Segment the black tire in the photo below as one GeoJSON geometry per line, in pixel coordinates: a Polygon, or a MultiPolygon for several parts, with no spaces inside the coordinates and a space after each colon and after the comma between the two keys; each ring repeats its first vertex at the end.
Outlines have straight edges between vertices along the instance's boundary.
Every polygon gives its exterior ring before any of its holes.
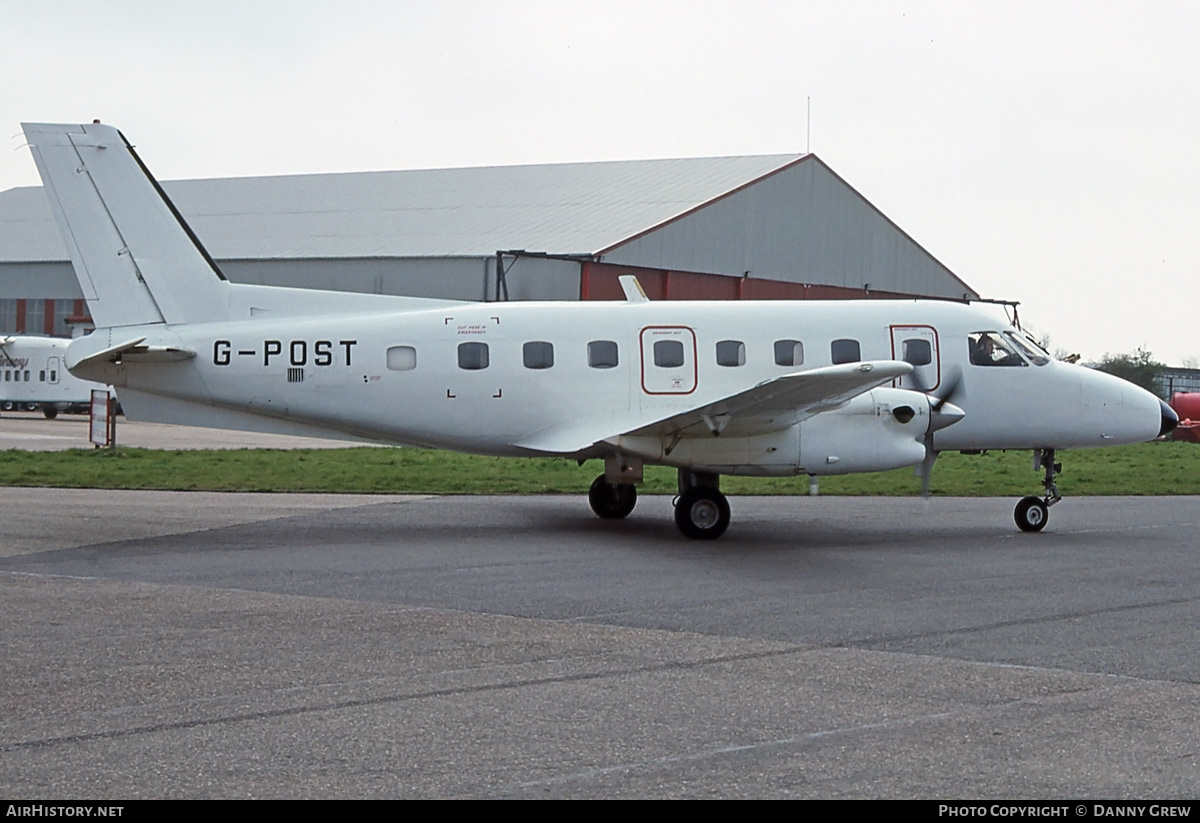
{"type": "Polygon", "coordinates": [[[1019,501],[1014,512],[1015,522],[1022,531],[1031,532],[1040,532],[1045,526],[1048,520],[1048,508],[1044,501],[1037,497],[1029,496],[1019,501]]]}
{"type": "Polygon", "coordinates": [[[58,409],[53,407],[48,406],[42,408],[43,413],[46,419],[55,419],[58,415],[58,409]]]}
{"type": "Polygon", "coordinates": [[[591,485],[588,495],[589,503],[595,514],[604,519],[622,519],[628,516],[635,507],[637,499],[637,491],[634,485],[625,483],[617,484],[608,483],[604,475],[599,475],[591,485]]]}
{"type": "Polygon", "coordinates": [[[717,489],[707,486],[694,486],[681,494],[675,506],[675,520],[678,528],[687,537],[693,539],[716,539],[726,531],[730,521],[730,509],[727,498],[717,489]]]}

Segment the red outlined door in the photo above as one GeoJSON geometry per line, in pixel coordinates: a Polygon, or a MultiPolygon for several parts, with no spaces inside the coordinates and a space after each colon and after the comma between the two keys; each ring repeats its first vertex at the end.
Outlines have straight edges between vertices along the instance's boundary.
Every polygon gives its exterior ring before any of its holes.
{"type": "Polygon", "coordinates": [[[938,334],[932,326],[924,325],[897,326],[891,326],[892,358],[913,364],[914,370],[911,374],[899,379],[895,383],[898,387],[926,392],[934,391],[940,384],[940,356],[938,334]]]}
{"type": "Polygon", "coordinates": [[[650,395],[686,395],[695,391],[697,384],[697,350],[695,333],[691,328],[683,326],[650,326],[642,329],[640,337],[641,359],[641,384],[643,392],[650,395]]]}

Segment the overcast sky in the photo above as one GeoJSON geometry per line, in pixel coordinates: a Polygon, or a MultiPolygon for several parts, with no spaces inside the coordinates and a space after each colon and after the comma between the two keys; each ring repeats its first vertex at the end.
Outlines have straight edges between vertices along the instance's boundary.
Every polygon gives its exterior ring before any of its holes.
{"type": "Polygon", "coordinates": [[[804,152],[807,146],[930,252],[986,297],[1019,300],[1025,327],[1088,360],[1145,347],[1169,365],[1200,360],[1200,2],[767,2],[760,0],[729,2],[491,2],[456,0],[413,2],[198,0],[0,0],[0,137],[0,190],[40,182],[19,132],[21,121],[84,122],[97,118],[121,128],[161,179],[619,159],[804,152]]]}

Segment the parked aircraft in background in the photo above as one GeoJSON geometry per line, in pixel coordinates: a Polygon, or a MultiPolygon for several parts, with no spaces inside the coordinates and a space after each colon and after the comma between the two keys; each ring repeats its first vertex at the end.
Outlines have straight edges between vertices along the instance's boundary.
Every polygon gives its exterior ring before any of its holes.
{"type": "Polygon", "coordinates": [[[833,475],[914,466],[927,479],[941,450],[1030,449],[1044,473],[1043,495],[1023,498],[1014,515],[1022,530],[1040,530],[1058,499],[1056,450],[1140,442],[1170,430],[1177,418],[1157,397],[1118,378],[1052,360],[1029,336],[982,308],[945,301],[651,302],[632,277],[624,278],[625,302],[477,303],[242,285],[228,282],[123,136],[109,125],[24,125],[24,129],[97,330],[70,344],[66,363],[75,375],[116,385],[128,416],[152,421],[380,441],[503,456],[562,456],[606,462],[588,497],[600,517],[623,518],[633,510],[644,463],[678,468],[677,527],[690,538],[714,538],[726,531],[730,506],[718,487],[720,475],[833,475]]]}
{"type": "Polygon", "coordinates": [[[43,336],[14,335],[0,337],[0,409],[40,409],[47,418],[55,418],[60,411],[87,411],[93,389],[109,390],[107,386],[71,375],[64,364],[70,339],[43,336]]]}

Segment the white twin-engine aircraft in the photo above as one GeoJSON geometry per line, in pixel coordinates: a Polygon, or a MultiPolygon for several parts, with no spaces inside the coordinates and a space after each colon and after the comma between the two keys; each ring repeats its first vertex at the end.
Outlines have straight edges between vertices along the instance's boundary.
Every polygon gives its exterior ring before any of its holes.
{"type": "Polygon", "coordinates": [[[770,476],[831,475],[915,466],[926,484],[940,450],[1031,449],[1044,475],[1042,497],[1024,497],[1014,513],[1022,530],[1039,531],[1057,500],[1055,450],[1136,443],[1172,429],[1177,417],[1152,394],[1107,374],[1053,361],[1029,336],[982,308],[942,301],[668,302],[647,300],[633,277],[623,278],[626,302],[478,303],[242,285],[228,282],[122,135],[109,125],[28,125],[23,126],[97,330],[71,343],[66,362],[73,374],[116,386],[129,417],[162,422],[376,441],[502,456],[562,456],[606,461],[589,494],[591,508],[603,518],[623,518],[633,510],[644,463],[674,465],[680,478],[675,523],[690,538],[717,538],[727,529],[731,509],[718,487],[721,474],[770,476]]]}

